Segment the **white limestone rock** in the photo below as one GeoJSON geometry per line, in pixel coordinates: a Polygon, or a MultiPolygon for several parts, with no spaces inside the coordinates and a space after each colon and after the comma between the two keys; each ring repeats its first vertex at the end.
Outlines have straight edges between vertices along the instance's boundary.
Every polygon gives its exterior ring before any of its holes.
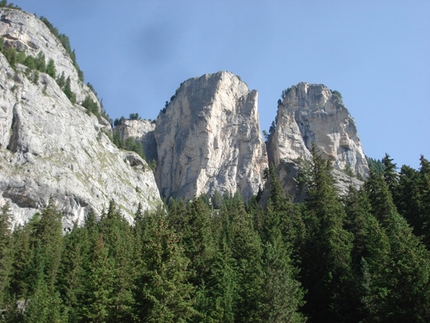
{"type": "Polygon", "coordinates": [[[17,9],[5,8],[0,8],[0,35],[5,41],[5,47],[13,47],[20,51],[24,51],[26,55],[36,57],[42,52],[45,56],[47,64],[51,58],[54,62],[57,76],[60,76],[63,72],[66,79],[70,76],[71,84],[71,89],[76,95],[76,99],[78,103],[83,101],[88,94],[96,103],[98,100],[94,93],[84,84],[79,79],[78,72],[75,67],[73,62],[66,50],[45,24],[34,15],[17,9]]]}
{"type": "Polygon", "coordinates": [[[156,126],[155,121],[145,120],[137,120],[123,119],[119,125],[115,127],[114,131],[118,132],[120,136],[121,140],[125,141],[127,138],[132,137],[136,140],[141,142],[145,155],[147,161],[150,162],[157,159],[157,148],[154,135],[155,127],[156,126]]]}
{"type": "MultiPolygon", "coordinates": [[[[312,143],[314,143],[322,155],[333,162],[334,169],[339,171],[335,173],[338,178],[348,167],[359,177],[366,178],[369,171],[366,158],[361,144],[355,122],[344,105],[341,98],[323,85],[300,83],[298,85],[291,87],[278,107],[275,129],[271,132],[268,142],[268,151],[269,161],[274,163],[285,183],[289,181],[288,187],[290,194],[294,195],[295,184],[291,179],[287,181],[288,174],[293,174],[292,165],[299,165],[300,159],[310,160],[312,143]]],[[[347,181],[347,176],[341,181],[347,181]]]]}
{"type": "MultiPolygon", "coordinates": [[[[54,80],[48,74],[40,73],[39,80],[34,83],[27,78],[24,66],[17,65],[16,69],[11,68],[4,56],[0,52],[0,205],[10,202],[15,224],[24,222],[45,206],[51,195],[64,215],[63,222],[64,226],[71,226],[74,222],[81,224],[89,210],[93,208],[98,215],[108,206],[110,200],[114,200],[124,215],[131,221],[140,202],[145,209],[155,209],[161,202],[153,174],[145,162],[136,153],[121,151],[113,144],[105,133],[111,130],[108,122],[89,113],[79,104],[73,105],[54,80]]],[[[24,48],[29,55],[37,52],[37,48],[44,51],[47,59],[53,58],[57,66],[57,70],[73,77],[73,89],[77,97],[82,100],[88,95],[96,96],[78,79],[76,70],[62,47],[42,22],[32,15],[14,9],[1,9],[0,35],[5,35],[24,48]]]]}
{"type": "Polygon", "coordinates": [[[256,194],[263,184],[263,171],[267,166],[267,154],[260,130],[257,106],[258,93],[254,90],[250,91],[245,83],[230,72],[219,72],[214,74],[208,74],[183,82],[170,103],[158,117],[155,130],[155,138],[157,143],[158,163],[156,178],[161,194],[167,198],[171,197],[189,199],[204,193],[212,194],[216,191],[234,193],[238,190],[246,200],[256,194]]]}

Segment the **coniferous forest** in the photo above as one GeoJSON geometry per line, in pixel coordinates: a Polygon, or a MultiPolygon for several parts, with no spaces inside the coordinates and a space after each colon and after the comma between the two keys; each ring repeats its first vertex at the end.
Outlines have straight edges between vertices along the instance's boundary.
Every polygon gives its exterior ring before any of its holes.
{"type": "Polygon", "coordinates": [[[381,171],[373,171],[360,190],[351,188],[346,196],[340,197],[335,187],[330,164],[314,151],[312,163],[301,174],[301,184],[308,196],[302,203],[291,203],[271,169],[266,172],[270,194],[266,203],[259,203],[259,196],[245,203],[240,196],[215,194],[210,198],[202,195],[189,202],[171,199],[154,213],[136,211],[134,224],[130,226],[112,201],[103,214],[89,213],[85,225],[64,233],[62,229],[61,214],[52,201],[43,211],[23,226],[11,228],[11,216],[8,205],[3,206],[0,220],[0,298],[1,320],[7,322],[306,322],[430,322],[430,162],[422,157],[419,171],[404,165],[399,171],[388,154],[382,159],[381,171]]]}

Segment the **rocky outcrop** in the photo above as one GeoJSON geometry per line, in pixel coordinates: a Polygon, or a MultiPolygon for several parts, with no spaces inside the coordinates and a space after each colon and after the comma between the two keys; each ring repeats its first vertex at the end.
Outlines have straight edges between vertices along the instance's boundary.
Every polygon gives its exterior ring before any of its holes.
{"type": "MultiPolygon", "coordinates": [[[[27,78],[24,66],[17,65],[15,69],[10,66],[4,56],[0,53],[0,205],[10,201],[15,223],[21,223],[28,220],[36,212],[46,205],[51,195],[64,215],[64,226],[70,226],[73,222],[81,223],[90,209],[94,209],[98,215],[108,206],[110,200],[114,200],[124,215],[130,220],[140,202],[145,210],[155,208],[161,201],[153,174],[144,160],[134,153],[119,150],[106,135],[111,130],[109,123],[104,119],[89,113],[79,104],[72,104],[53,78],[41,72],[37,80],[27,78]]],[[[1,9],[0,33],[15,47],[26,51],[27,55],[37,55],[40,50],[44,52],[47,60],[52,58],[56,65],[57,72],[64,73],[72,79],[72,88],[76,95],[78,103],[90,94],[96,101],[95,95],[78,79],[76,70],[64,49],[44,25],[32,15],[14,9],[1,9]]]]}
{"type": "Polygon", "coordinates": [[[219,72],[190,79],[182,83],[169,105],[159,115],[156,123],[155,138],[157,143],[158,163],[156,178],[161,194],[166,197],[190,199],[203,193],[212,194],[216,191],[234,193],[238,191],[247,199],[257,193],[263,182],[262,174],[267,165],[265,146],[260,130],[257,106],[258,93],[254,90],[250,91],[245,83],[236,76],[228,72],[219,72]]]}
{"type": "Polygon", "coordinates": [[[0,8],[0,36],[4,39],[6,47],[12,47],[16,49],[20,52],[24,52],[26,55],[36,57],[42,53],[45,57],[47,63],[51,58],[55,63],[57,77],[64,73],[65,78],[70,77],[70,85],[71,89],[76,95],[77,102],[82,102],[86,96],[90,96],[94,101],[98,102],[97,98],[89,88],[79,80],[78,72],[74,65],[73,61],[57,37],[52,34],[47,26],[33,14],[27,13],[20,10],[8,8],[0,8]]]}
{"type": "Polygon", "coordinates": [[[121,141],[125,141],[127,138],[131,137],[138,141],[142,143],[143,150],[147,161],[150,162],[157,159],[157,148],[154,135],[155,127],[155,121],[145,120],[137,120],[123,119],[119,125],[115,127],[115,131],[119,133],[121,141]]]}
{"type": "MultiPolygon", "coordinates": [[[[359,177],[365,178],[368,173],[368,166],[358,134],[355,122],[344,105],[338,92],[333,92],[323,85],[300,83],[286,91],[283,101],[279,105],[275,125],[270,134],[268,142],[268,152],[269,160],[277,167],[277,171],[292,195],[295,195],[295,183],[291,175],[301,159],[309,160],[311,155],[310,151],[313,143],[326,159],[332,160],[338,179],[345,170],[349,169],[359,177]]],[[[348,180],[343,178],[340,182],[348,180]]]]}

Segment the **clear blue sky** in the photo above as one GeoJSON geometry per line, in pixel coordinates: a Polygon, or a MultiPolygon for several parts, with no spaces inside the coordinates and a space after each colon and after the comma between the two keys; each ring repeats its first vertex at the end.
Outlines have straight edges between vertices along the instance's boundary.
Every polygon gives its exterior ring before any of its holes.
{"type": "Polygon", "coordinates": [[[222,1],[104,0],[18,0],[12,1],[26,11],[47,17],[52,24],[69,37],[86,80],[93,85],[112,119],[138,112],[143,118],[154,119],[182,81],[202,74],[228,70],[240,76],[250,88],[258,90],[261,128],[267,130],[276,116],[277,102],[283,89],[302,81],[323,84],[342,93],[345,105],[355,119],[366,156],[381,159],[387,151],[399,166],[406,164],[418,169],[421,153],[430,160],[430,0],[417,0],[304,1],[222,1]]]}

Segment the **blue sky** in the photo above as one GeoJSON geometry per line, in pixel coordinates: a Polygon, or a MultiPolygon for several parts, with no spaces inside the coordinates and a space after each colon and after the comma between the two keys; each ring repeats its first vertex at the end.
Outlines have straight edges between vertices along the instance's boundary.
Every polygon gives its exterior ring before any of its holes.
{"type": "Polygon", "coordinates": [[[367,0],[353,1],[318,0],[286,1],[213,1],[79,0],[18,0],[12,1],[24,10],[47,18],[62,33],[68,35],[77,55],[77,61],[85,75],[85,80],[93,85],[112,119],[138,112],[143,118],[154,119],[181,82],[189,78],[226,69],[240,76],[250,88],[258,90],[261,128],[267,130],[276,116],[277,102],[283,90],[301,81],[324,84],[331,89],[341,92],[345,104],[356,121],[366,156],[381,159],[387,151],[399,166],[405,164],[418,169],[421,153],[430,160],[430,1],[367,0]]]}

